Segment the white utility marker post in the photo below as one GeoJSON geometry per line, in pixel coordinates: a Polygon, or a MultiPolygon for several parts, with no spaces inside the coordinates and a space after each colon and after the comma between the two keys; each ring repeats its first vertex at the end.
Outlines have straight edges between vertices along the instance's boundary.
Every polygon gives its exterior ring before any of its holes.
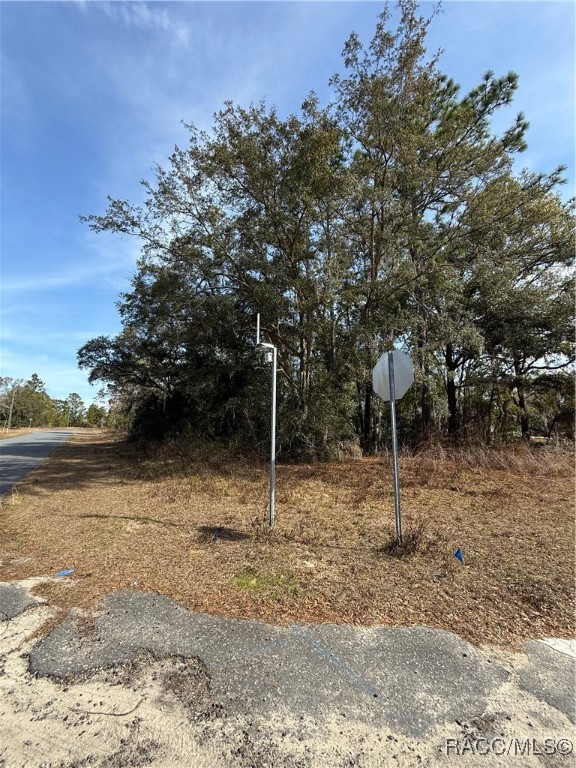
{"type": "Polygon", "coordinates": [[[272,362],[271,405],[271,436],[270,469],[269,473],[270,479],[269,525],[273,529],[275,522],[275,477],[276,455],[276,390],[277,368],[277,348],[273,344],[260,341],[260,316],[258,312],[257,317],[257,325],[256,338],[257,348],[265,352],[265,356],[266,362],[272,362]]]}
{"type": "Polygon", "coordinates": [[[398,543],[402,545],[402,533],[400,499],[396,414],[395,404],[397,399],[401,399],[413,382],[414,378],[412,361],[410,357],[399,350],[392,350],[382,355],[373,370],[373,389],[384,401],[390,401],[391,409],[393,461],[396,531],[398,543]]]}

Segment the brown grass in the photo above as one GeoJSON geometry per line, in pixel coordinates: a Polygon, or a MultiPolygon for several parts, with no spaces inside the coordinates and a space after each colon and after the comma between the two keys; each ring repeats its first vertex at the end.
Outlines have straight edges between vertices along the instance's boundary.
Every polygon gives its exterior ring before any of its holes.
{"type": "Polygon", "coordinates": [[[2,428],[0,431],[0,441],[23,435],[29,434],[35,430],[28,428],[12,428],[9,430],[2,428]]]}
{"type": "Polygon", "coordinates": [[[487,642],[511,646],[533,637],[574,635],[574,525],[572,456],[547,447],[534,452],[522,446],[507,452],[443,454],[437,450],[400,458],[404,544],[401,551],[395,546],[392,474],[390,459],[357,459],[331,464],[277,466],[277,527],[269,533],[266,523],[268,492],[267,465],[231,457],[217,449],[195,449],[182,443],[158,447],[129,445],[110,435],[89,433],[77,436],[19,484],[16,493],[6,496],[1,510],[0,577],[3,581],[47,574],[72,566],[73,577],[47,583],[38,590],[64,611],[72,607],[90,608],[107,593],[123,587],[162,593],[196,610],[281,623],[299,621],[399,625],[421,624],[455,631],[476,644],[487,642]],[[465,566],[453,556],[459,546],[465,554],[465,566]]]}
{"type": "MultiPolygon", "coordinates": [[[[60,431],[64,430],[77,431],[80,429],[76,427],[34,427],[30,428],[12,428],[8,431],[4,428],[0,429],[0,441],[37,432],[41,432],[52,429],[60,431]]],[[[89,431],[93,428],[87,428],[89,431]]],[[[87,429],[85,428],[79,428],[82,429],[87,429]]]]}

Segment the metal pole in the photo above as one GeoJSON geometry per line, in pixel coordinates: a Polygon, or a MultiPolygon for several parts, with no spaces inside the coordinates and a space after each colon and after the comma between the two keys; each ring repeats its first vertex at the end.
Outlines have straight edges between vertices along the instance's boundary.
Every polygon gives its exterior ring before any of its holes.
{"type": "Polygon", "coordinates": [[[275,476],[276,454],[276,397],[277,365],[277,348],[273,344],[260,341],[260,316],[258,312],[257,316],[256,337],[257,348],[258,348],[266,353],[267,362],[272,362],[271,397],[271,435],[270,468],[269,472],[270,484],[269,511],[269,527],[273,529],[275,522],[275,476]]]}
{"type": "Polygon", "coordinates": [[[395,392],[394,372],[393,355],[391,351],[388,354],[388,366],[392,428],[392,438],[393,456],[394,478],[395,511],[397,539],[399,544],[402,544],[401,512],[400,505],[399,473],[398,462],[397,430],[396,423],[395,392]]]}
{"type": "Polygon", "coordinates": [[[275,345],[272,352],[272,394],[271,417],[271,448],[270,471],[270,499],[269,522],[269,527],[273,529],[275,522],[275,475],[276,453],[276,389],[277,367],[277,350],[275,345]]]}

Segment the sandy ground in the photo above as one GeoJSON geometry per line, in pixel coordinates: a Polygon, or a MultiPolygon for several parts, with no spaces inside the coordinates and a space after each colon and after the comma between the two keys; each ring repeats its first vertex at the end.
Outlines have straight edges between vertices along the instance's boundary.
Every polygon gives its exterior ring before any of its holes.
{"type": "MultiPolygon", "coordinates": [[[[281,768],[343,768],[354,765],[363,768],[460,765],[482,768],[489,766],[534,766],[552,768],[574,765],[573,756],[531,754],[547,740],[573,739],[573,726],[563,714],[518,687],[516,673],[526,660],[525,655],[491,648],[490,653],[511,675],[494,693],[485,711],[469,722],[446,723],[419,741],[352,721],[344,722],[337,712],[327,713],[320,723],[301,714],[273,709],[266,718],[247,719],[219,709],[212,700],[209,681],[199,661],[174,658],[159,660],[143,655],[130,665],[97,671],[86,678],[62,682],[30,675],[27,655],[36,640],[31,636],[50,616],[51,608],[45,604],[29,608],[0,627],[0,765],[4,768],[63,768],[143,766],[201,768],[281,768]],[[481,736],[491,745],[496,737],[505,745],[516,740],[524,745],[524,755],[458,754],[466,738],[481,736]]],[[[23,583],[28,589],[38,582],[33,579],[23,583]]]]}

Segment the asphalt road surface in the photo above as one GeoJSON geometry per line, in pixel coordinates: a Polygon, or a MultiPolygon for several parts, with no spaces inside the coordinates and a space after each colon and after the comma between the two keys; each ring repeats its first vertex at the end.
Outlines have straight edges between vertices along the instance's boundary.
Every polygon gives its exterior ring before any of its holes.
{"type": "MultiPolygon", "coordinates": [[[[422,738],[432,727],[448,720],[465,719],[482,713],[491,691],[506,682],[508,675],[501,665],[453,633],[421,626],[397,628],[294,624],[283,628],[260,622],[193,613],[162,595],[125,590],[107,596],[94,633],[88,636],[70,617],[37,644],[30,656],[30,669],[36,674],[62,679],[89,674],[93,670],[131,663],[142,650],[156,657],[200,658],[210,674],[212,691],[222,708],[247,716],[262,716],[280,706],[296,712],[301,707],[318,719],[328,710],[415,738],[422,738]]],[[[574,721],[574,658],[534,641],[525,646],[533,663],[523,668],[520,684],[574,721]]]]}
{"type": "Polygon", "coordinates": [[[0,442],[0,496],[10,491],[14,484],[30,471],[36,467],[56,448],[68,440],[73,433],[67,430],[46,430],[4,440],[0,442]]]}
{"type": "Polygon", "coordinates": [[[75,768],[121,768],[132,766],[214,768],[443,768],[447,763],[475,768],[560,768],[573,765],[575,650],[571,641],[532,641],[509,659],[492,649],[478,649],[452,633],[420,626],[398,628],[297,624],[280,627],[259,622],[195,613],[158,594],[124,590],[107,596],[91,622],[74,613],[23,653],[24,636],[47,619],[45,614],[33,625],[35,611],[46,611],[23,583],[0,584],[0,610],[4,626],[0,631],[0,659],[4,659],[4,677],[0,676],[0,765],[75,768]]]}
{"type": "MultiPolygon", "coordinates": [[[[279,627],[259,622],[195,613],[161,595],[126,589],[106,596],[96,617],[74,612],[42,638],[25,642],[49,616],[48,609],[29,593],[29,583],[0,584],[0,663],[0,766],[19,768],[126,768],[185,768],[432,768],[458,764],[470,768],[573,768],[575,649],[571,640],[526,642],[523,652],[507,656],[492,648],[476,648],[450,632],[423,627],[362,627],[301,624],[279,627]]],[[[65,581],[74,589],[74,577],[65,581]]]]}

